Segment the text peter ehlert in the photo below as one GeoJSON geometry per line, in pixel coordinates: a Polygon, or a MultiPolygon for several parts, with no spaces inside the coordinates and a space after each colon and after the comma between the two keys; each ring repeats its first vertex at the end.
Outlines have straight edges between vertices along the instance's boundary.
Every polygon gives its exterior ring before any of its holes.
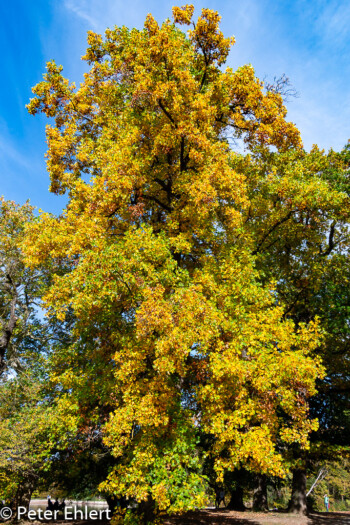
{"type": "Polygon", "coordinates": [[[18,507],[17,519],[24,518],[31,520],[50,520],[52,519],[57,520],[60,515],[63,512],[64,520],[99,520],[104,519],[111,520],[111,511],[107,509],[96,510],[90,509],[86,506],[79,509],[74,506],[66,506],[63,511],[56,510],[52,510],[32,509],[28,511],[26,507],[18,507]]]}

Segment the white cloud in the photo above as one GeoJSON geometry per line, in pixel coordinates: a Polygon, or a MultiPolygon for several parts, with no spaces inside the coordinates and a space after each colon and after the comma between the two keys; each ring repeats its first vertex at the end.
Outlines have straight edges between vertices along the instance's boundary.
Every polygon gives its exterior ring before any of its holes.
{"type": "Polygon", "coordinates": [[[319,1],[310,3],[316,18],[314,25],[315,30],[324,44],[334,46],[341,46],[348,41],[350,21],[350,5],[348,0],[331,0],[326,2],[318,0],[319,1]]]}
{"type": "Polygon", "coordinates": [[[89,14],[89,9],[87,3],[83,0],[65,0],[64,4],[66,9],[70,10],[77,16],[81,18],[91,26],[91,29],[97,30],[96,17],[89,14]]]}
{"type": "Polygon", "coordinates": [[[3,124],[2,122],[0,125],[0,156],[1,160],[0,165],[10,164],[13,168],[15,166],[28,169],[33,165],[30,159],[23,154],[21,152],[16,145],[15,141],[11,139],[3,124]]]}
{"type": "Polygon", "coordinates": [[[129,2],[118,0],[64,0],[64,7],[69,11],[73,13],[87,24],[87,28],[98,32],[103,33],[107,27],[113,27],[116,25],[125,25],[138,26],[142,25],[146,14],[153,9],[157,5],[152,0],[145,5],[145,2],[141,0],[129,0],[129,2]]]}

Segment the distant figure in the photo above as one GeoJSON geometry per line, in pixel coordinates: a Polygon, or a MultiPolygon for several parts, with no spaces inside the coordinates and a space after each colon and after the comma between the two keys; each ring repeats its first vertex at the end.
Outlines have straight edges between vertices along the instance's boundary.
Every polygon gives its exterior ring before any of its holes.
{"type": "Polygon", "coordinates": [[[216,492],[216,508],[218,508],[220,507],[220,503],[223,502],[223,503],[226,508],[225,499],[225,492],[223,488],[222,489],[218,489],[216,492]]]}
{"type": "Polygon", "coordinates": [[[66,506],[65,499],[63,499],[61,503],[59,505],[59,510],[64,512],[64,510],[66,506]]]}
{"type": "Polygon", "coordinates": [[[57,496],[56,499],[53,505],[54,510],[59,510],[59,502],[57,496]]]}
{"type": "Polygon", "coordinates": [[[54,509],[54,505],[52,501],[50,496],[48,496],[48,505],[46,510],[53,511],[54,509]]]}
{"type": "Polygon", "coordinates": [[[325,494],[324,497],[324,502],[327,513],[329,510],[329,498],[327,494],[325,494]]]}

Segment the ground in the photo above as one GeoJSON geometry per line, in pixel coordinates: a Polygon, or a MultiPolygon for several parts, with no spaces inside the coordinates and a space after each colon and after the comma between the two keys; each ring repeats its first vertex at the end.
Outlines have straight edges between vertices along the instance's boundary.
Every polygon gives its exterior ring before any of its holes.
{"type": "MultiPolygon", "coordinates": [[[[190,512],[185,515],[166,519],[163,521],[163,525],[350,525],[350,512],[328,512],[330,513],[317,512],[311,514],[307,517],[299,517],[294,515],[282,513],[274,513],[238,512],[222,509],[218,510],[203,510],[195,512],[190,512]]],[[[38,521],[30,522],[22,522],[22,525],[41,525],[44,523],[47,525],[51,524],[58,525],[110,525],[108,521],[104,520],[96,520],[66,521],[58,519],[57,521],[50,521],[42,522],[38,521]]]]}
{"type": "Polygon", "coordinates": [[[208,510],[188,513],[186,516],[174,517],[164,522],[164,525],[350,525],[350,512],[345,512],[313,513],[306,517],[298,517],[293,515],[280,513],[271,513],[239,512],[224,510],[208,510]]]}

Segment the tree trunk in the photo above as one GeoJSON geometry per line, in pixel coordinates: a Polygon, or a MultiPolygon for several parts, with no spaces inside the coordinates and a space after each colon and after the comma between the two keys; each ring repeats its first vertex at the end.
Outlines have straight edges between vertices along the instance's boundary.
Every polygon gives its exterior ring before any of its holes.
{"type": "Polygon", "coordinates": [[[138,510],[138,514],[141,514],[143,518],[143,523],[146,525],[153,522],[155,518],[155,503],[152,497],[148,495],[148,499],[146,501],[142,501],[139,505],[138,510]]]}
{"type": "Polygon", "coordinates": [[[257,485],[254,491],[253,498],[253,510],[260,511],[268,511],[267,487],[267,479],[266,475],[257,475],[257,485]]]}
{"type": "Polygon", "coordinates": [[[241,511],[245,511],[245,506],[243,500],[243,488],[239,486],[235,486],[237,487],[232,491],[231,492],[231,498],[227,508],[231,510],[241,511]]]}
{"type": "Polygon", "coordinates": [[[32,494],[35,487],[35,478],[29,475],[22,480],[19,484],[17,488],[16,494],[11,506],[13,514],[13,519],[17,520],[17,513],[19,507],[25,507],[28,513],[32,494]]]}
{"type": "Polygon", "coordinates": [[[107,502],[111,517],[112,516],[113,516],[115,511],[118,506],[118,500],[115,496],[111,495],[105,495],[106,502],[107,502]]]}
{"type": "Polygon", "coordinates": [[[308,514],[307,513],[306,488],[306,469],[297,469],[293,471],[292,493],[288,508],[288,512],[304,515],[308,514]]]}
{"type": "MultiPolygon", "coordinates": [[[[2,336],[0,338],[0,377],[5,369],[5,359],[6,351],[8,347],[13,333],[17,323],[17,319],[15,311],[16,311],[17,299],[17,292],[15,287],[14,296],[11,301],[10,308],[10,316],[6,327],[3,332],[2,336]]],[[[8,275],[7,278],[12,285],[11,279],[8,275]]]]}

